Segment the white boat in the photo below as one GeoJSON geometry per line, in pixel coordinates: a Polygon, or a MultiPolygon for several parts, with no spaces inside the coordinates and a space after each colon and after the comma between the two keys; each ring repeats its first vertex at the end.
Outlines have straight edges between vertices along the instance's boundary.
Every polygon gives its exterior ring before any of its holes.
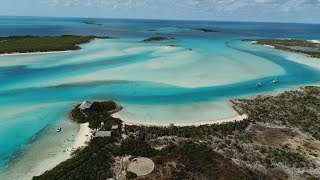
{"type": "Polygon", "coordinates": [[[259,87],[263,86],[262,85],[260,81],[259,81],[256,86],[259,87]]]}
{"type": "Polygon", "coordinates": [[[61,132],[61,127],[58,126],[56,130],[57,132],[61,132]]]}
{"type": "Polygon", "coordinates": [[[278,83],[278,80],[276,79],[274,79],[269,83],[273,84],[274,83],[278,83]]]}

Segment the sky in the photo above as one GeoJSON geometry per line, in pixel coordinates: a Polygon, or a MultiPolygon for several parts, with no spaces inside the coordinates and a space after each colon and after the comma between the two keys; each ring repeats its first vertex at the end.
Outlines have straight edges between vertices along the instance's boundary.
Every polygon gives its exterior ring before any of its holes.
{"type": "Polygon", "coordinates": [[[312,23],[320,23],[320,0],[0,0],[0,15],[17,16],[39,16],[62,17],[87,17],[92,18],[96,17],[103,18],[124,18],[155,19],[202,20],[229,21],[244,21],[267,22],[289,22],[312,23]]]}

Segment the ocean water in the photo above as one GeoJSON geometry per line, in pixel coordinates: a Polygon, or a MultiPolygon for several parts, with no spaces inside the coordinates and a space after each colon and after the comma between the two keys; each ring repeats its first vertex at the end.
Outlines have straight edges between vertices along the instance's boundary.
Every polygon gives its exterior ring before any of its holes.
{"type": "Polygon", "coordinates": [[[124,118],[141,122],[164,123],[183,123],[213,121],[220,119],[233,117],[237,114],[228,104],[228,99],[249,97],[259,94],[273,94],[305,85],[320,84],[320,61],[303,55],[275,50],[241,41],[241,39],[256,38],[299,38],[320,40],[320,25],[310,24],[243,23],[239,22],[177,21],[152,20],[91,19],[102,25],[89,25],[80,23],[88,19],[64,18],[0,17],[0,36],[19,35],[60,35],[64,34],[108,36],[115,37],[115,39],[97,39],[87,44],[81,45],[81,50],[61,53],[0,56],[0,179],[28,179],[42,172],[54,162],[58,163],[65,155],[62,150],[70,147],[79,127],[67,119],[67,113],[73,105],[86,99],[101,100],[113,100],[123,106],[124,110],[119,113],[124,118]],[[140,41],[151,36],[163,36],[177,38],[171,41],[147,43],[140,41]],[[196,28],[209,28],[218,30],[218,32],[200,32],[196,28]],[[62,133],[56,134],[54,128],[59,125],[63,127],[62,133]],[[274,84],[268,83],[277,77],[280,83],[274,84]],[[258,80],[264,85],[259,88],[255,86],[258,80]]]}

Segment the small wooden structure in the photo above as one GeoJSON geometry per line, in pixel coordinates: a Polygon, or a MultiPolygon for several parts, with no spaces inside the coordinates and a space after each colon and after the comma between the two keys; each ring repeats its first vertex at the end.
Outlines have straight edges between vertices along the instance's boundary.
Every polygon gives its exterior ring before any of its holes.
{"type": "Polygon", "coordinates": [[[95,102],[90,100],[86,100],[84,101],[83,101],[79,107],[81,111],[84,111],[82,112],[89,110],[93,104],[95,102]]]}
{"type": "Polygon", "coordinates": [[[111,131],[98,131],[95,133],[95,137],[111,137],[111,131]]]}
{"type": "Polygon", "coordinates": [[[119,126],[117,125],[112,125],[111,130],[115,131],[119,130],[119,126]]]}

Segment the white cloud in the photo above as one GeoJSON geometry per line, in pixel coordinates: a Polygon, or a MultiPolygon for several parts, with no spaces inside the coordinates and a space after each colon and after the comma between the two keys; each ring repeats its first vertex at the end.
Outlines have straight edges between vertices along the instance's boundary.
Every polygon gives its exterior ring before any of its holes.
{"type": "Polygon", "coordinates": [[[126,11],[133,10],[133,11],[142,13],[145,11],[154,11],[154,13],[160,13],[169,12],[183,15],[187,13],[202,14],[212,15],[222,13],[235,13],[250,14],[250,12],[269,13],[283,13],[296,12],[307,7],[310,8],[320,8],[320,0],[41,0],[53,6],[74,7],[92,7],[104,9],[108,9],[113,11],[117,10],[126,11]]]}

